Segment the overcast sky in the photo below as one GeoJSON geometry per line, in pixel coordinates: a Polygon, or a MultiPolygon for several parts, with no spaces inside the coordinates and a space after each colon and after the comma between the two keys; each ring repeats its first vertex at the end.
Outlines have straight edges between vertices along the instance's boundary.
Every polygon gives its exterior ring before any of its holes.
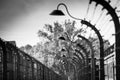
{"type": "MultiPolygon", "coordinates": [[[[56,9],[57,5],[58,4],[62,2],[63,2],[68,6],[71,13],[71,14],[75,15],[73,14],[78,15],[76,14],[82,15],[81,12],[84,7],[84,6],[82,5],[87,4],[88,1],[84,0],[0,0],[0,37],[6,40],[15,40],[17,42],[17,46],[26,45],[24,44],[29,44],[33,45],[37,43],[36,42],[40,41],[39,40],[37,36],[37,32],[40,28],[40,27],[44,26],[45,22],[46,23],[54,24],[52,23],[57,20],[58,21],[63,21],[68,18],[71,18],[67,16],[65,17],[61,17],[59,20],[58,17],[53,17],[48,14],[53,10],[56,9]],[[78,7],[80,8],[77,8],[78,7]]],[[[61,6],[63,9],[63,10],[65,9],[61,6]]],[[[80,16],[75,16],[78,17],[80,16]]]]}
{"type": "MultiPolygon", "coordinates": [[[[56,9],[57,5],[62,2],[66,4],[68,7],[70,13],[76,17],[81,18],[83,19],[86,12],[88,5],[88,1],[90,0],[0,0],[0,37],[4,39],[9,41],[11,40],[15,40],[17,44],[17,46],[20,46],[28,44],[34,45],[35,44],[39,41],[39,38],[37,36],[37,31],[47,23],[52,24],[56,21],[62,22],[63,20],[63,23],[65,19],[72,19],[67,15],[63,17],[54,17],[49,15],[49,14],[52,10],[56,9]]],[[[59,7],[65,12],[66,12],[64,7],[63,6],[59,7]]]]}

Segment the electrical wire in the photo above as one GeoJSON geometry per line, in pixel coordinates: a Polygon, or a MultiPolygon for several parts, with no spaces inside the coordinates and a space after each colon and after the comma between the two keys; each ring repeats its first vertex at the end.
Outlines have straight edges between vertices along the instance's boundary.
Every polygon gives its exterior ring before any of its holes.
{"type": "Polygon", "coordinates": [[[101,25],[101,27],[102,25],[101,30],[106,30],[107,27],[105,26],[107,26],[111,23],[110,20],[108,20],[104,22],[105,23],[101,25]]]}
{"type": "Polygon", "coordinates": [[[100,21],[98,25],[97,23],[96,26],[98,26],[99,29],[101,26],[102,26],[107,22],[109,17],[105,17],[107,16],[105,14],[104,17],[100,20],[102,20],[100,24],[100,21]]]}
{"type": "Polygon", "coordinates": [[[95,23],[98,23],[101,18],[102,18],[104,11],[103,9],[100,14],[95,23]]]}

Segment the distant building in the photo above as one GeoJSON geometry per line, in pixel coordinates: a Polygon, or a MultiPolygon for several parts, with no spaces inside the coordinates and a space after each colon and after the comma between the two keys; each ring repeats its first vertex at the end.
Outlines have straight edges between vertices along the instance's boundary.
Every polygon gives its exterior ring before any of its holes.
{"type": "Polygon", "coordinates": [[[104,62],[105,66],[104,64],[105,72],[105,80],[116,80],[116,78],[114,77],[116,77],[115,64],[115,51],[114,44],[111,46],[106,50],[105,49],[104,58],[104,62]]]}

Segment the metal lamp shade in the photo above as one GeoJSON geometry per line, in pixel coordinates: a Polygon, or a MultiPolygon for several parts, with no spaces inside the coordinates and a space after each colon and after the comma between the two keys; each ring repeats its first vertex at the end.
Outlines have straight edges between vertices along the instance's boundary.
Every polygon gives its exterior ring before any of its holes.
{"type": "Polygon", "coordinates": [[[60,10],[53,10],[50,14],[50,15],[59,16],[64,16],[65,14],[60,10]]]}

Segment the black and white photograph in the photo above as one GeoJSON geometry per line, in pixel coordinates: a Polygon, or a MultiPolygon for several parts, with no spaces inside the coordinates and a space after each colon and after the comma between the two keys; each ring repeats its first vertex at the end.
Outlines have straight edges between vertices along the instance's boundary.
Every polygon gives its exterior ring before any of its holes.
{"type": "Polygon", "coordinates": [[[120,80],[120,0],[0,0],[0,80],[120,80]]]}

